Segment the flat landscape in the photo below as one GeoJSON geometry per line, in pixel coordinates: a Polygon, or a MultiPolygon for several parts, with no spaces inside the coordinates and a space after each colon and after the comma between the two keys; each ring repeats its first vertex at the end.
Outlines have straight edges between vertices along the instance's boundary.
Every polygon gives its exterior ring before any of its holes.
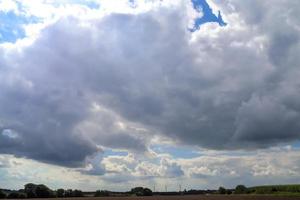
{"type": "MultiPolygon", "coordinates": [[[[257,196],[255,195],[251,196],[235,195],[228,196],[224,195],[190,195],[188,196],[160,196],[140,197],[95,197],[75,198],[55,198],[55,200],[107,200],[105,199],[112,200],[295,200],[299,199],[300,200],[300,197],[287,197],[273,196],[269,196],[263,195],[265,196],[257,196]]],[[[48,199],[40,199],[43,200],[48,200],[48,199]]],[[[39,199],[34,199],[37,200],[41,200],[39,199]]],[[[50,199],[49,200],[53,200],[54,199],[50,199]]]]}
{"type": "Polygon", "coordinates": [[[300,0],[0,0],[0,200],[195,200],[300,200],[300,0]]]}

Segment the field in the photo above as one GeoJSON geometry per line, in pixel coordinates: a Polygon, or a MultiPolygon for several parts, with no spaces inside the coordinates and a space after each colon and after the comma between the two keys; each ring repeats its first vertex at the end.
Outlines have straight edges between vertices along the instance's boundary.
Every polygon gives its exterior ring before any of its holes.
{"type": "MultiPolygon", "coordinates": [[[[205,195],[196,195],[192,196],[188,195],[190,196],[162,196],[142,197],[112,197],[84,198],[65,198],[59,199],[61,198],[55,198],[55,200],[107,200],[157,200],[295,200],[299,199],[300,200],[300,197],[290,197],[270,196],[263,195],[259,196],[253,195],[243,196],[233,195],[229,196],[215,195],[203,196],[205,195]]],[[[54,200],[52,199],[34,199],[37,200],[54,200]]]]}

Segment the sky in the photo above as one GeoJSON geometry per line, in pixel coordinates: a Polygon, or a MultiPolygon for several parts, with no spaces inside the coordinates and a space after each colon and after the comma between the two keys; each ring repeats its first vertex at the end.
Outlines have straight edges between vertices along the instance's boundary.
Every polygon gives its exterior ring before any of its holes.
{"type": "Polygon", "coordinates": [[[179,190],[179,185],[186,189],[214,189],[221,186],[232,188],[239,184],[248,186],[270,184],[296,184],[300,177],[300,57],[300,1],[290,0],[273,0],[271,5],[267,0],[60,0],[0,0],[0,188],[20,189],[28,182],[47,184],[51,189],[64,188],[81,189],[87,191],[99,189],[106,190],[125,191],[135,186],[143,186],[158,191],[179,190]]]}

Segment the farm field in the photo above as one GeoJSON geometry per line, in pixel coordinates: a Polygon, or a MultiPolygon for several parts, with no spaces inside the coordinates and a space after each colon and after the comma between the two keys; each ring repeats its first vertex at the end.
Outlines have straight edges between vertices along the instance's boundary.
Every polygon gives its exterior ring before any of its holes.
{"type": "MultiPolygon", "coordinates": [[[[107,200],[157,200],[295,200],[299,199],[300,200],[300,197],[291,197],[271,196],[255,196],[257,195],[249,196],[242,196],[244,195],[239,196],[235,196],[233,195],[229,196],[223,195],[225,196],[219,195],[211,195],[209,196],[199,195],[187,196],[161,196],[141,197],[97,197],[73,198],[55,198],[55,200],[107,200]]],[[[34,199],[37,200],[54,200],[52,199],[34,199]]]]}

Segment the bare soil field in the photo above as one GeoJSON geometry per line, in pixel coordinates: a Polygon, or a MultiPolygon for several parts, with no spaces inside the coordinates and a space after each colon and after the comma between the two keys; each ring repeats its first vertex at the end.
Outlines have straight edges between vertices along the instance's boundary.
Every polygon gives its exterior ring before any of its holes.
{"type": "MultiPolygon", "coordinates": [[[[141,197],[100,197],[94,198],[96,197],[76,198],[61,198],[63,199],[58,198],[52,199],[47,199],[50,200],[296,200],[300,199],[300,197],[290,197],[270,196],[242,196],[233,195],[229,196],[215,195],[211,195],[207,196],[203,195],[197,195],[189,196],[191,195],[187,196],[161,196],[141,197]]],[[[34,199],[37,200],[48,200],[46,199],[34,199]]]]}

